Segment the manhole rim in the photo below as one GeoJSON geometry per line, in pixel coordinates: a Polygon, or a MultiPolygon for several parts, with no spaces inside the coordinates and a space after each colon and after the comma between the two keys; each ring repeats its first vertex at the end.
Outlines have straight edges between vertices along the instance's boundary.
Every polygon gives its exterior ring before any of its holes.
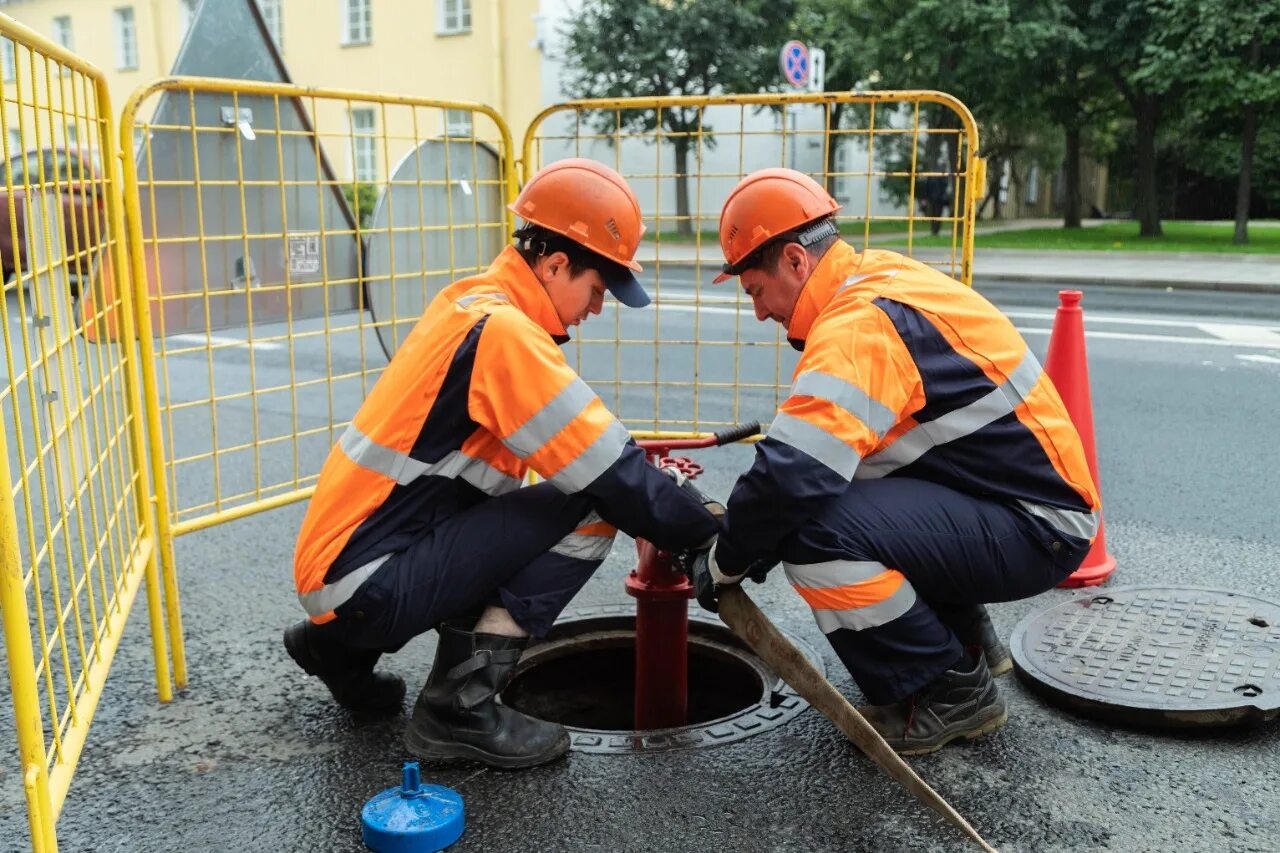
{"type": "MultiPolygon", "coordinates": [[[[614,729],[594,729],[566,726],[571,738],[571,750],[582,753],[614,755],[688,750],[738,742],[784,725],[808,709],[809,703],[765,665],[763,669],[773,680],[765,678],[761,701],[746,707],[735,714],[688,726],[648,730],[614,729]]],[[[635,618],[635,604],[586,606],[562,613],[552,630],[576,623],[602,619],[635,618]]],[[[728,627],[717,618],[691,606],[688,614],[691,631],[696,626],[713,628],[737,639],[728,627]]],[[[819,653],[807,642],[784,629],[778,628],[824,676],[825,663],[819,653]]],[[[536,654],[538,645],[531,645],[526,654],[536,654]]],[[[759,667],[752,664],[751,668],[759,674],[759,667]]],[[[733,648],[730,644],[718,643],[727,648],[733,648]]],[[[738,660],[746,663],[745,655],[738,660]]]]}
{"type": "MultiPolygon", "coordinates": [[[[620,733],[647,735],[684,730],[691,727],[712,726],[736,719],[752,707],[770,702],[776,691],[770,685],[785,684],[755,655],[734,654],[740,650],[730,645],[711,638],[690,633],[688,637],[690,644],[732,658],[758,678],[760,686],[760,697],[754,704],[733,713],[688,726],[659,729],[632,730],[628,729],[598,729],[579,726],[566,727],[573,731],[580,731],[597,735],[612,735],[620,733]]],[[[581,639],[581,634],[530,647],[513,672],[512,681],[536,666],[556,660],[567,655],[555,653],[577,639],[581,639]]],[[[623,639],[628,636],[634,638],[634,630],[610,629],[589,633],[598,634],[602,640],[623,639]]],[[[588,621],[584,620],[571,620],[564,624],[571,624],[575,621],[588,621]]],[[[714,623],[725,630],[730,630],[719,623],[714,623]]],[[[711,623],[699,621],[700,626],[711,623]]]]}

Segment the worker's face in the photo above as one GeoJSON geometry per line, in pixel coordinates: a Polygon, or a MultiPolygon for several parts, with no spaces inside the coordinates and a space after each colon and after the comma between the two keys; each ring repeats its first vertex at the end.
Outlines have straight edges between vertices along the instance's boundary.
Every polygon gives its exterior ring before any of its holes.
{"type": "Polygon", "coordinates": [[[571,276],[567,255],[562,252],[556,252],[540,259],[537,271],[540,280],[543,284],[562,324],[567,328],[577,325],[590,315],[596,315],[601,312],[606,288],[603,280],[596,270],[585,270],[571,276]]]}
{"type": "Polygon", "coordinates": [[[789,243],[784,248],[777,265],[773,270],[756,267],[743,272],[739,278],[744,292],[751,298],[757,320],[772,319],[788,329],[801,291],[811,272],[810,259],[804,248],[797,243],[789,243]]]}

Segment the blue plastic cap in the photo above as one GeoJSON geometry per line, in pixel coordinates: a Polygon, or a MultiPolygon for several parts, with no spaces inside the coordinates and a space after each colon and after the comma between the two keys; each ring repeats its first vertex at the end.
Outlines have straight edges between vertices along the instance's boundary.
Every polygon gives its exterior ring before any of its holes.
{"type": "Polygon", "coordinates": [[[421,783],[419,767],[415,761],[404,764],[402,786],[384,790],[369,800],[361,811],[363,842],[376,853],[437,853],[461,838],[465,828],[465,817],[462,796],[448,787],[421,783]]]}

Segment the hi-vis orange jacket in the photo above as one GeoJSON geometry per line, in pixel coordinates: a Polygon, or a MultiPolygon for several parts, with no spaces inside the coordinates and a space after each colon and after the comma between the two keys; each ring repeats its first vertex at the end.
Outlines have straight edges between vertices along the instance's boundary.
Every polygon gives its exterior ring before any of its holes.
{"type": "Polygon", "coordinates": [[[487,499],[517,489],[530,467],[565,493],[583,493],[606,522],[667,549],[680,550],[707,542],[716,532],[716,520],[671,479],[649,464],[626,430],[568,364],[558,346],[569,339],[545,290],[515,248],[507,247],[485,273],[453,283],[434,299],[364,402],[324,464],[295,549],[295,580],[300,598],[314,621],[325,621],[388,556],[416,542],[444,520],[487,499]]]}
{"type": "Polygon", "coordinates": [[[773,564],[778,543],[833,496],[843,493],[853,479],[898,476],[932,481],[969,494],[1007,503],[1035,516],[1061,534],[1084,544],[1096,535],[1099,501],[1079,437],[1055,388],[1011,322],[978,293],[931,268],[893,252],[872,250],[860,254],[840,241],[824,255],[801,292],[787,334],[803,354],[794,372],[792,390],[757,448],[754,466],[738,480],[728,504],[727,528],[718,541],[715,557],[720,572],[737,576],[758,560],[773,564]]]}

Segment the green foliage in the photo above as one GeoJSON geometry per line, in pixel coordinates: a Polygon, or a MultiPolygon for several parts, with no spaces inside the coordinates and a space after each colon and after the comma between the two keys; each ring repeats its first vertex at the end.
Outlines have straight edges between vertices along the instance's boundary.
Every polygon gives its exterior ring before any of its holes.
{"type": "Polygon", "coordinates": [[[370,227],[380,193],[380,188],[378,184],[357,182],[342,186],[343,194],[349,206],[358,216],[361,229],[370,227]]]}
{"type": "MultiPolygon", "coordinates": [[[[1165,234],[1159,239],[1140,238],[1138,222],[1125,221],[1078,229],[1046,228],[983,234],[980,228],[975,238],[976,248],[1000,248],[1034,250],[1128,251],[1252,253],[1280,254],[1280,222],[1258,223],[1251,233],[1251,243],[1246,246],[1232,245],[1232,226],[1228,223],[1170,221],[1165,223],[1165,234]]],[[[951,246],[951,239],[945,235],[937,238],[922,235],[913,239],[913,248],[951,246]]]]}
{"type": "MultiPolygon", "coordinates": [[[[676,95],[699,96],[717,92],[757,92],[778,85],[777,58],[794,5],[790,0],[587,0],[565,32],[565,88],[571,97],[593,99],[676,95]]],[[[660,119],[665,130],[680,134],[698,129],[700,110],[676,108],[658,111],[599,111],[592,116],[593,125],[602,132],[655,130],[660,119]]]]}
{"type": "MultiPolygon", "coordinates": [[[[794,0],[586,0],[565,34],[565,89],[572,97],[592,99],[678,95],[699,96],[722,92],[757,92],[779,83],[775,57],[785,38],[787,22],[794,11],[794,0]]],[[[714,129],[704,122],[704,111],[696,107],[670,107],[659,110],[596,110],[586,120],[599,132],[607,134],[620,130],[635,132],[665,131],[675,157],[677,215],[680,234],[694,233],[689,210],[688,157],[701,146],[714,147],[714,129]]]]}

